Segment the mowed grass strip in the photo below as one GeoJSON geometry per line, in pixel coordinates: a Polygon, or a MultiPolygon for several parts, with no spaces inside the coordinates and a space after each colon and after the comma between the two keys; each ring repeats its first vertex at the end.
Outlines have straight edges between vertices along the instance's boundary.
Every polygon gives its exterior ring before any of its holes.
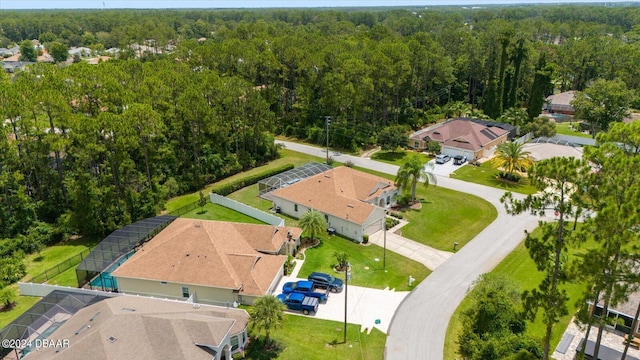
{"type": "Polygon", "coordinates": [[[403,165],[407,160],[411,154],[417,154],[420,158],[422,162],[427,162],[434,158],[432,157],[420,152],[415,152],[403,150],[404,151],[391,152],[393,151],[378,151],[371,155],[371,159],[374,160],[391,164],[399,166],[403,165]]]}
{"type": "Polygon", "coordinates": [[[327,273],[340,278],[344,278],[344,273],[335,272],[332,267],[337,264],[334,254],[344,252],[348,253],[351,266],[351,278],[348,284],[379,289],[389,288],[398,291],[410,291],[432,272],[427,267],[420,263],[409,259],[388,250],[386,252],[386,273],[383,267],[384,248],[374,244],[362,245],[338,235],[331,236],[324,234],[319,237],[323,240],[320,245],[306,250],[304,254],[305,260],[298,276],[305,279],[311,272],[318,271],[327,273]],[[412,287],[408,287],[408,274],[416,279],[412,287]]]}
{"type": "MultiPolygon", "coordinates": [[[[282,345],[284,349],[277,358],[283,360],[316,359],[333,359],[337,360],[348,359],[382,359],[384,354],[384,348],[386,337],[384,333],[375,328],[369,334],[361,331],[361,325],[347,324],[347,343],[343,343],[344,334],[343,332],[344,324],[340,322],[316,319],[310,316],[286,315],[285,323],[282,328],[271,331],[271,338],[282,345]]],[[[246,356],[252,359],[270,359],[262,349],[252,349],[250,343],[246,356]]]]}
{"type": "Polygon", "coordinates": [[[49,246],[43,249],[40,254],[35,253],[27,255],[25,261],[27,268],[27,274],[23,280],[28,279],[34,276],[39,275],[55,266],[84,252],[96,246],[102,239],[89,237],[81,237],[64,241],[54,245],[49,246]]]}
{"type": "MultiPolygon", "coordinates": [[[[247,171],[242,172],[208,185],[202,190],[205,195],[208,194],[215,185],[221,185],[233,182],[238,179],[261,173],[266,170],[288,164],[292,164],[296,167],[311,162],[325,161],[317,157],[300,153],[285,149],[278,150],[281,157],[266,164],[247,171]]],[[[165,212],[169,213],[182,207],[191,204],[199,199],[199,193],[197,190],[196,192],[176,197],[169,200],[165,206],[165,212]]]]}
{"type": "MultiPolygon", "coordinates": [[[[544,277],[542,272],[538,271],[522,241],[492,272],[513,279],[523,290],[531,290],[537,287],[544,277]]],[[[564,316],[560,320],[553,328],[552,332],[551,349],[555,349],[572,318],[578,309],[577,302],[581,297],[585,284],[577,282],[572,282],[561,287],[566,290],[569,299],[567,303],[569,314],[564,316]]],[[[457,353],[459,335],[464,331],[461,314],[466,309],[471,306],[471,299],[467,296],[458,307],[451,318],[446,334],[444,359],[449,360],[462,357],[457,353]]],[[[545,326],[542,321],[542,313],[539,312],[535,322],[527,322],[527,334],[539,339],[544,338],[545,326]]],[[[569,258],[584,251],[580,248],[573,247],[569,251],[569,258]]],[[[540,236],[542,231],[538,228],[532,232],[532,236],[540,236]]],[[[586,244],[581,247],[584,248],[592,245],[586,244]]]]}
{"type": "Polygon", "coordinates": [[[237,222],[255,224],[264,224],[264,222],[244,214],[217,204],[207,203],[202,209],[199,207],[192,211],[181,216],[180,217],[204,220],[209,220],[233,222],[237,222]]]}
{"type": "Polygon", "coordinates": [[[486,161],[479,166],[475,166],[468,164],[460,167],[454,172],[450,174],[450,177],[461,180],[505,190],[525,194],[533,194],[537,192],[537,189],[530,184],[529,179],[525,176],[517,183],[501,180],[498,176],[499,170],[493,168],[490,161],[486,161]]]}

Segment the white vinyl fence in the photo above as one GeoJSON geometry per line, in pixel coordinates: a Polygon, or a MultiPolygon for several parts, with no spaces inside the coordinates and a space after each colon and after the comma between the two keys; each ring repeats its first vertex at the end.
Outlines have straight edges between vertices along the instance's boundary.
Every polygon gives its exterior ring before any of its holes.
{"type": "Polygon", "coordinates": [[[285,226],[284,219],[249,206],[236,201],[225,197],[218,194],[210,193],[210,200],[212,203],[220,205],[231,209],[264,222],[271,225],[278,226],[285,226]]]}

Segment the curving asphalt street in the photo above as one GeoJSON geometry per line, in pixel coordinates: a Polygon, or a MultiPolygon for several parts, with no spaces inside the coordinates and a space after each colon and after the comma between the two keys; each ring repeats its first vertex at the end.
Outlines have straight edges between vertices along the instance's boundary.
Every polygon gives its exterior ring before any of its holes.
{"type": "MultiPolygon", "coordinates": [[[[534,230],[540,219],[528,214],[516,216],[508,215],[499,200],[505,191],[437,175],[437,186],[443,187],[475,195],[492,203],[498,210],[497,218],[471,241],[441,265],[406,297],[397,309],[388,330],[385,351],[385,359],[392,360],[420,359],[431,360],[439,360],[443,358],[445,336],[450,317],[464,297],[470,285],[478,276],[491,270],[515,248],[524,239],[524,230],[534,230]]],[[[354,165],[393,175],[397,174],[398,166],[379,162],[370,159],[341,154],[330,151],[330,155],[336,160],[343,162],[351,160],[354,165]]],[[[321,157],[325,157],[327,153],[320,148],[291,142],[275,141],[284,144],[287,149],[321,157]]]]}

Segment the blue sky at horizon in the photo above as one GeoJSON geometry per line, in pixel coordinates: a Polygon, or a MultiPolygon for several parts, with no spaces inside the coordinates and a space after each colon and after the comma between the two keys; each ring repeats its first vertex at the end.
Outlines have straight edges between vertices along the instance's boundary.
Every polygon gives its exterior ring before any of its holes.
{"type": "MultiPolygon", "coordinates": [[[[606,3],[602,0],[566,0],[562,1],[552,0],[400,0],[396,1],[386,0],[313,0],[304,1],[296,0],[0,0],[0,10],[19,9],[97,9],[152,8],[156,9],[169,8],[276,8],[284,7],[289,8],[332,7],[365,7],[388,6],[433,6],[450,5],[455,6],[496,4],[500,5],[517,4],[552,4],[581,3],[606,3]]],[[[622,1],[608,1],[607,3],[624,2],[622,1]]]]}

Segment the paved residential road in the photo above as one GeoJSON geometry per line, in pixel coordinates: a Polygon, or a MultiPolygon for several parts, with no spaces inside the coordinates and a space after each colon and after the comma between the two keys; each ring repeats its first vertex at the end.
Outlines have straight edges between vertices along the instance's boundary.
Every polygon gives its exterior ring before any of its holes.
{"type": "MultiPolygon", "coordinates": [[[[475,195],[492,203],[498,210],[497,218],[470,242],[441,265],[406,297],[396,311],[388,331],[384,359],[393,360],[419,359],[438,360],[443,358],[445,336],[450,317],[463,299],[470,285],[478,276],[491,270],[515,248],[524,239],[524,230],[533,230],[540,219],[528,214],[513,216],[508,215],[499,200],[505,191],[437,175],[437,186],[443,187],[475,195]]],[[[357,166],[393,175],[397,174],[398,166],[358,157],[330,152],[330,156],[341,163],[350,160],[357,166]]],[[[325,158],[326,152],[321,148],[291,142],[275,141],[284,144],[287,149],[325,158]]]]}

